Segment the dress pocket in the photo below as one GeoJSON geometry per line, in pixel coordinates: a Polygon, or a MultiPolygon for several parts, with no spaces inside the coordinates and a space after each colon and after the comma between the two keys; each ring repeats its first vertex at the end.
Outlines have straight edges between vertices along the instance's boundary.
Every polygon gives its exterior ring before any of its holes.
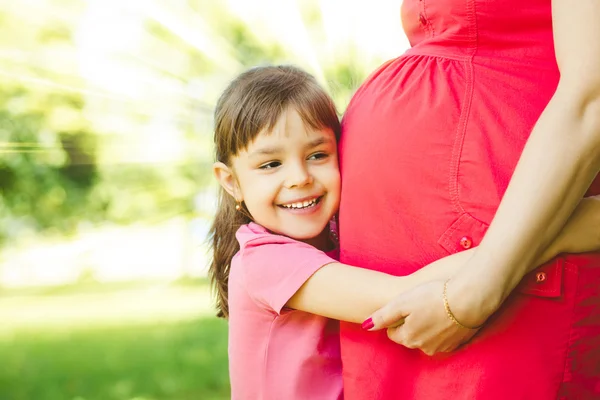
{"type": "Polygon", "coordinates": [[[442,246],[449,254],[453,254],[462,251],[466,250],[478,245],[483,237],[488,228],[488,224],[478,220],[466,213],[464,213],[457,219],[451,225],[442,235],[438,240],[438,244],[442,246]]]}
{"type": "MultiPolygon", "coordinates": [[[[524,294],[540,297],[553,298],[562,296],[562,285],[564,269],[564,259],[557,258],[528,273],[514,291],[524,294]]],[[[438,244],[442,246],[450,255],[473,247],[479,245],[489,225],[479,220],[464,212],[458,219],[454,221],[438,240],[438,244]]]]}
{"type": "Polygon", "coordinates": [[[516,289],[520,293],[543,297],[553,298],[560,297],[562,294],[564,266],[564,261],[561,257],[543,265],[526,275],[516,289]]]}

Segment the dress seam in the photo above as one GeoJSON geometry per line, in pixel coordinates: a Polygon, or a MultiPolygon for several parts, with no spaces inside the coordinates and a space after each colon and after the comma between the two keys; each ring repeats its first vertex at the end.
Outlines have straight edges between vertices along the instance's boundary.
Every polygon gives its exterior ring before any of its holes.
{"type": "Polygon", "coordinates": [[[435,37],[435,31],[433,25],[430,20],[427,13],[426,6],[426,0],[421,0],[422,6],[422,12],[424,17],[427,22],[427,27],[429,31],[430,35],[431,38],[435,37]]]}
{"type": "MultiPolygon", "coordinates": [[[[573,332],[574,317],[576,304],[576,298],[578,290],[579,280],[579,274],[576,274],[576,281],[574,286],[575,294],[574,292],[573,306],[571,310],[571,317],[569,325],[569,332],[567,342],[565,347],[564,360],[564,364],[561,381],[558,386],[557,395],[557,399],[567,399],[563,396],[559,397],[565,383],[565,377],[567,374],[569,355],[569,351],[572,346],[573,332]]],[[[564,261],[563,268],[574,266],[576,267],[574,264],[564,261]]]]}
{"type": "Polygon", "coordinates": [[[466,127],[471,107],[473,91],[473,77],[472,64],[469,62],[465,62],[466,82],[464,97],[465,104],[463,106],[460,119],[456,130],[454,148],[451,163],[451,169],[449,187],[451,200],[456,211],[462,214],[468,214],[464,209],[460,202],[458,178],[460,165],[460,160],[464,144],[464,140],[466,135],[466,127]]]}
{"type": "Polygon", "coordinates": [[[448,55],[443,55],[437,54],[433,52],[423,51],[414,46],[413,48],[408,49],[405,53],[398,57],[399,58],[422,57],[426,57],[438,59],[448,60],[461,62],[470,61],[472,58],[472,56],[448,55]]]}
{"type": "Polygon", "coordinates": [[[455,138],[455,148],[451,165],[450,187],[449,187],[451,199],[453,203],[453,207],[458,213],[465,214],[472,218],[477,219],[470,213],[465,210],[460,201],[460,190],[459,179],[460,161],[464,144],[473,99],[474,77],[474,71],[473,60],[478,48],[478,32],[475,5],[473,0],[466,0],[468,12],[468,14],[472,21],[469,25],[471,44],[471,54],[465,58],[465,62],[467,75],[465,91],[465,103],[461,115],[455,138]]]}

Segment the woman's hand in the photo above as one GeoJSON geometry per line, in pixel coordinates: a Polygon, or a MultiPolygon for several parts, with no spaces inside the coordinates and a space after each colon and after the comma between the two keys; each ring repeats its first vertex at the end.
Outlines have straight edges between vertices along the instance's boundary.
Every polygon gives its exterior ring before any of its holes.
{"type": "MultiPolygon", "coordinates": [[[[449,352],[467,342],[477,333],[479,328],[473,329],[467,329],[456,324],[448,315],[445,308],[443,295],[444,281],[436,280],[421,285],[398,296],[388,304],[371,315],[371,322],[365,321],[363,327],[368,328],[372,324],[371,330],[388,329],[388,336],[392,341],[410,348],[418,348],[428,355],[432,355],[438,352],[449,352]]],[[[448,282],[447,295],[448,303],[456,319],[464,325],[469,321],[478,321],[472,326],[479,325],[491,315],[492,311],[484,309],[478,305],[480,295],[477,291],[465,292],[457,292],[457,287],[452,285],[452,280],[448,282]]]]}
{"type": "MultiPolygon", "coordinates": [[[[443,294],[444,281],[439,278],[450,272],[458,272],[448,284],[447,293],[448,304],[453,315],[461,324],[472,327],[480,326],[502,302],[503,294],[511,291],[499,282],[463,273],[465,264],[488,264],[470,258],[473,253],[463,252],[438,261],[414,274],[417,281],[430,280],[398,296],[371,316],[371,323],[368,319],[363,326],[371,330],[388,329],[388,335],[390,339],[409,348],[417,348],[430,355],[440,352],[448,352],[467,342],[477,333],[478,329],[465,329],[454,322],[448,315],[445,308],[443,294]]],[[[529,270],[561,253],[581,253],[600,249],[600,196],[583,198],[558,236],[529,270]]]]}

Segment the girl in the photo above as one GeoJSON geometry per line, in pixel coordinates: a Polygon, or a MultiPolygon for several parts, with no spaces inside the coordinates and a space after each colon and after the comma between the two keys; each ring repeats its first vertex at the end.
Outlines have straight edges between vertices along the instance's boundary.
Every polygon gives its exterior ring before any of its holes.
{"type": "MultiPolygon", "coordinates": [[[[330,229],[340,201],[340,175],[338,167],[337,146],[340,128],[334,104],[312,76],[292,66],[257,67],[242,74],[230,84],[218,101],[215,113],[215,130],[216,162],[212,168],[221,188],[218,210],[211,231],[213,259],[209,275],[218,295],[219,315],[229,318],[229,356],[232,399],[343,399],[338,320],[359,322],[401,292],[427,281],[448,278],[469,258],[471,250],[442,259],[409,276],[397,277],[336,262],[335,234],[330,229]]],[[[600,202],[589,200],[582,209],[585,218],[574,219],[539,261],[543,262],[564,251],[581,251],[588,247],[600,246],[600,238],[589,234],[594,227],[590,217],[600,215],[600,202]]]]}

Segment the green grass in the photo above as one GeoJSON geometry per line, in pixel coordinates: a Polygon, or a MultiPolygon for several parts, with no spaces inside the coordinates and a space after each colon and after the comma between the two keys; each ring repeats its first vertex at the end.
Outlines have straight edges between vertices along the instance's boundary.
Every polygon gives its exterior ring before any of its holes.
{"type": "MultiPolygon", "coordinates": [[[[104,283],[106,282],[98,282],[92,279],[69,284],[50,286],[40,286],[16,288],[0,288],[0,301],[6,298],[27,296],[31,297],[36,296],[56,296],[86,294],[101,293],[113,293],[122,290],[130,290],[138,288],[145,288],[162,283],[161,281],[143,280],[116,282],[104,283]]],[[[183,288],[189,287],[194,288],[208,288],[209,282],[207,278],[200,277],[196,278],[188,277],[184,277],[168,284],[172,287],[183,288]]]]}
{"type": "Polygon", "coordinates": [[[227,364],[227,335],[226,322],[210,318],[187,322],[182,322],[165,325],[158,324],[75,331],[63,330],[20,332],[11,338],[3,338],[0,342],[0,398],[8,400],[43,400],[84,399],[88,400],[163,399],[229,399],[227,364]]]}
{"type": "Polygon", "coordinates": [[[138,284],[99,288],[86,286],[34,293],[5,293],[0,298],[0,400],[220,400],[229,398],[227,359],[227,322],[209,316],[212,312],[206,285],[184,282],[149,290],[138,284]]]}

